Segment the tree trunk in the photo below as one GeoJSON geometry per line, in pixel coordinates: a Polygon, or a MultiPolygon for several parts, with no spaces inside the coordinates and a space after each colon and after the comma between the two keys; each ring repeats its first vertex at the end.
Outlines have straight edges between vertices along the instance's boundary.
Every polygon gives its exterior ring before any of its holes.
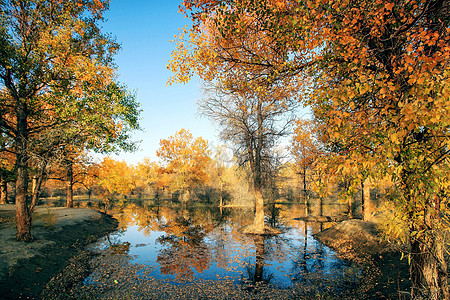
{"type": "Polygon", "coordinates": [[[66,188],[66,207],[71,208],[73,208],[73,162],[69,160],[67,162],[67,169],[66,188]]]}
{"type": "Polygon", "coordinates": [[[448,286],[448,273],[447,266],[444,254],[445,252],[445,239],[443,234],[440,229],[435,227],[441,222],[439,213],[440,201],[437,195],[433,204],[430,200],[426,201],[426,205],[424,215],[425,224],[420,229],[411,225],[410,234],[421,231],[426,234],[417,235],[410,241],[411,251],[410,273],[412,285],[412,299],[430,299],[435,300],[446,299],[450,299],[450,294],[448,286]]]}
{"type": "Polygon", "coordinates": [[[319,197],[320,214],[320,216],[323,216],[323,198],[321,197],[319,197]]]}
{"type": "Polygon", "coordinates": [[[1,178],[0,181],[0,204],[6,204],[7,202],[8,195],[7,192],[7,184],[6,180],[3,179],[5,178],[1,178]]]}
{"type": "Polygon", "coordinates": [[[304,167],[303,170],[303,192],[305,199],[307,195],[306,175],[306,167],[304,167]]]}
{"type": "Polygon", "coordinates": [[[305,209],[304,207],[305,217],[308,217],[309,213],[308,208],[308,201],[307,197],[306,182],[306,167],[304,167],[303,170],[303,191],[304,201],[305,209]]]}
{"type": "Polygon", "coordinates": [[[254,234],[264,234],[264,202],[262,194],[262,159],[261,161],[263,136],[262,130],[263,126],[262,121],[262,105],[261,100],[258,100],[257,111],[258,130],[257,131],[256,143],[251,146],[250,142],[247,151],[248,149],[249,156],[254,162],[250,164],[251,168],[253,180],[253,185],[255,200],[255,216],[252,228],[254,234]]]}
{"type": "Polygon", "coordinates": [[[410,269],[411,281],[413,286],[412,291],[412,299],[450,299],[450,297],[447,280],[448,276],[447,265],[444,256],[444,242],[442,237],[436,237],[422,240],[417,239],[411,242],[411,262],[410,269]]]}
{"type": "Polygon", "coordinates": [[[371,200],[370,195],[370,182],[368,178],[366,180],[361,183],[361,190],[362,200],[361,198],[362,204],[362,214],[363,220],[370,220],[372,217],[373,212],[374,212],[376,207],[375,203],[371,200]]]}
{"type": "Polygon", "coordinates": [[[349,210],[348,215],[349,219],[352,219],[353,217],[353,212],[352,201],[352,197],[350,196],[348,196],[348,208],[349,210]]]}
{"type": "MultiPolygon", "coordinates": [[[[347,193],[347,197],[348,209],[348,218],[351,219],[353,218],[353,207],[352,198],[353,194],[351,194],[351,195],[347,193]]],[[[349,180],[346,180],[345,183],[346,191],[348,191],[350,186],[350,184],[349,180]]]]}
{"type": "Polygon", "coordinates": [[[16,239],[20,241],[32,241],[31,228],[31,222],[32,220],[30,211],[27,203],[28,181],[28,172],[26,164],[26,155],[20,154],[17,157],[17,170],[15,207],[16,215],[16,226],[17,230],[16,235],[16,239]]]}
{"type": "Polygon", "coordinates": [[[261,191],[262,190],[258,189],[256,190],[255,191],[255,216],[253,224],[254,225],[255,233],[259,233],[263,234],[264,232],[264,223],[265,225],[264,218],[264,202],[261,191]]]}
{"type": "Polygon", "coordinates": [[[27,115],[27,111],[26,104],[21,99],[17,98],[16,101],[17,125],[16,148],[17,152],[16,161],[16,170],[17,174],[16,181],[15,209],[16,213],[16,226],[17,230],[16,235],[16,239],[20,241],[32,241],[31,228],[32,216],[27,203],[28,189],[28,164],[27,145],[28,136],[27,115]]]}
{"type": "Polygon", "coordinates": [[[39,197],[40,192],[46,170],[47,162],[45,159],[41,164],[40,171],[39,169],[39,174],[37,175],[32,178],[32,199],[31,204],[30,211],[33,212],[35,207],[38,203],[39,197]]]}
{"type": "Polygon", "coordinates": [[[222,179],[219,179],[220,186],[219,199],[219,207],[223,207],[223,184],[222,179]]]}

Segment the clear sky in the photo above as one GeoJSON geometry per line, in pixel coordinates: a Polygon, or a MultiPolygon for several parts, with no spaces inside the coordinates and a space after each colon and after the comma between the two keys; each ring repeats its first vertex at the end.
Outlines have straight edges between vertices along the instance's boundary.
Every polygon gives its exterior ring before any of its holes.
{"type": "Polygon", "coordinates": [[[201,136],[210,141],[210,144],[217,145],[217,129],[207,118],[198,115],[196,102],[200,95],[200,84],[195,79],[188,84],[175,84],[171,86],[166,86],[167,79],[173,74],[166,67],[174,46],[170,41],[188,21],[177,11],[181,0],[111,0],[110,9],[105,14],[106,20],[103,24],[103,31],[111,33],[123,47],[115,60],[118,67],[119,81],[127,85],[130,90],[136,91],[137,99],[141,104],[143,110],[141,124],[143,131],[134,135],[135,140],[142,140],[139,151],[132,153],[122,153],[118,156],[112,156],[116,159],[123,159],[129,163],[135,164],[146,157],[156,161],[156,151],[159,147],[159,141],[174,134],[182,128],[189,129],[195,138],[201,136]]]}

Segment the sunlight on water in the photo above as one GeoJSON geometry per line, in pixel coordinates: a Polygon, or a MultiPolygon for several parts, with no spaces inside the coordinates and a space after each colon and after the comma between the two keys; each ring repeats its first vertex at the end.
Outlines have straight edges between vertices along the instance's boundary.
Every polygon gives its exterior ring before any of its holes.
{"type": "Polygon", "coordinates": [[[269,217],[266,216],[266,222],[276,228],[282,230],[281,234],[274,236],[243,235],[239,229],[252,222],[252,211],[237,209],[220,210],[216,207],[182,208],[158,207],[140,207],[132,206],[124,209],[115,216],[119,219],[121,229],[91,247],[99,251],[110,251],[118,255],[128,255],[131,263],[143,265],[148,268],[139,275],[143,277],[149,276],[158,279],[164,279],[174,283],[200,279],[211,280],[230,279],[236,284],[262,282],[269,283],[280,288],[286,288],[295,284],[338,285],[342,287],[357,282],[360,272],[357,267],[338,258],[335,252],[313,238],[313,234],[321,230],[324,225],[319,223],[308,223],[294,220],[296,209],[291,206],[273,206],[269,217]]]}

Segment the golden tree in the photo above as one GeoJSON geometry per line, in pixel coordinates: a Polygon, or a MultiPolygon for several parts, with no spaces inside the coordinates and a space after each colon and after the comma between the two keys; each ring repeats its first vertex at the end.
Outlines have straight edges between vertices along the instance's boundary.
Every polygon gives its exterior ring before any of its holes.
{"type": "Polygon", "coordinates": [[[170,188],[174,191],[180,190],[186,193],[186,197],[188,197],[193,188],[206,183],[209,179],[207,171],[208,166],[211,162],[210,152],[207,141],[200,137],[194,138],[188,130],[182,129],[174,135],[160,141],[160,147],[157,151],[157,155],[161,160],[165,173],[172,174],[170,182],[170,188]]]}
{"type": "Polygon", "coordinates": [[[448,222],[442,219],[448,200],[450,162],[449,157],[449,116],[450,20],[449,1],[435,0],[389,1],[384,0],[351,2],[340,0],[328,1],[314,0],[294,2],[283,0],[251,1],[245,0],[223,1],[208,1],[188,0],[183,2],[182,10],[193,20],[189,44],[179,42],[172,68],[178,75],[177,79],[186,80],[194,71],[205,78],[223,76],[220,72],[239,68],[244,71],[254,67],[265,67],[268,81],[286,84],[288,77],[298,92],[302,91],[313,108],[317,122],[323,125],[323,138],[338,155],[330,155],[325,167],[335,174],[359,174],[363,177],[383,178],[387,173],[391,176],[400,195],[397,200],[398,208],[408,221],[409,233],[412,291],[412,297],[437,299],[450,297],[447,284],[447,266],[445,262],[443,234],[448,222]],[[211,49],[218,45],[225,46],[236,41],[241,43],[228,48],[225,55],[216,55],[211,49]],[[213,23],[220,35],[212,35],[203,29],[213,23]],[[248,32],[255,29],[265,37],[256,41],[248,32]],[[278,60],[269,58],[267,48],[276,50],[278,60]],[[244,59],[239,50],[252,53],[244,59]],[[206,68],[203,62],[209,59],[211,63],[206,68]],[[308,75],[313,82],[303,80],[308,75]],[[259,47],[250,48],[246,42],[259,47]]]}
{"type": "Polygon", "coordinates": [[[29,168],[33,158],[40,158],[41,166],[45,166],[49,154],[70,144],[82,149],[88,148],[100,151],[107,151],[119,148],[130,149],[129,131],[137,128],[137,118],[139,113],[134,97],[127,92],[125,88],[115,81],[113,56],[120,46],[110,38],[101,33],[99,25],[103,13],[108,6],[109,0],[79,1],[75,0],[65,1],[46,0],[18,1],[0,1],[0,86],[5,92],[1,94],[2,109],[8,106],[10,117],[4,114],[0,116],[0,131],[11,138],[16,159],[16,209],[17,239],[23,241],[31,240],[32,207],[28,202],[29,168]]]}

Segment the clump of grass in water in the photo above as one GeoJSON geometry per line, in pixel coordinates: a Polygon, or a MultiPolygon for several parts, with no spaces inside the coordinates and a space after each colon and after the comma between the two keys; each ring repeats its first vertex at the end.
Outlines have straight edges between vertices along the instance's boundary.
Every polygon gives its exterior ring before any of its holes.
{"type": "Polygon", "coordinates": [[[44,223],[44,227],[48,230],[54,228],[57,220],[57,215],[50,211],[52,210],[48,209],[47,209],[46,213],[41,215],[41,217],[44,223]]]}

